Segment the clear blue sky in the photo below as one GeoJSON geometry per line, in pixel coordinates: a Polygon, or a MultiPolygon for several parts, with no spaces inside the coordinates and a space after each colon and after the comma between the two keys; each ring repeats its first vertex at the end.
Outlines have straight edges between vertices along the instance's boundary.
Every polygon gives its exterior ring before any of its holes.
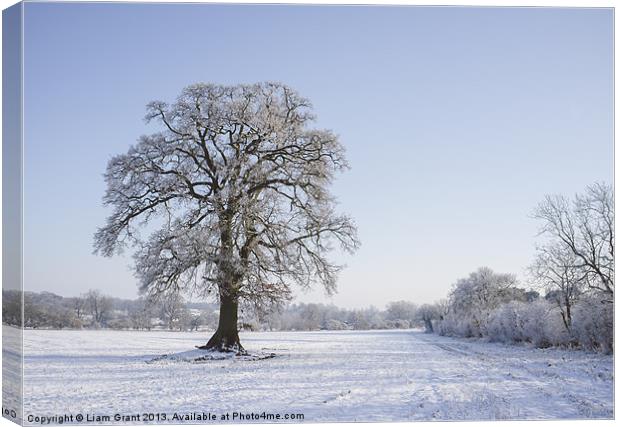
{"type": "MultiPolygon", "coordinates": [[[[356,7],[26,3],[25,14],[25,289],[75,295],[94,287],[119,297],[136,297],[137,286],[129,268],[131,257],[102,258],[92,255],[92,235],[108,214],[101,204],[104,187],[102,175],[109,157],[126,151],[139,135],[150,132],[142,120],[146,103],[152,99],[173,100],[183,87],[194,82],[236,83],[275,80],[285,82],[312,100],[321,126],[336,130],[347,149],[352,170],[341,176],[334,187],[341,209],[357,219],[362,246],[341,276],[339,294],[330,301],[345,307],[380,306],[398,298],[427,303],[445,295],[454,281],[482,265],[521,276],[533,257],[537,224],[527,216],[546,193],[573,194],[596,180],[611,182],[613,172],[612,9],[356,7]]],[[[298,294],[302,301],[324,301],[323,293],[298,294]]]]}

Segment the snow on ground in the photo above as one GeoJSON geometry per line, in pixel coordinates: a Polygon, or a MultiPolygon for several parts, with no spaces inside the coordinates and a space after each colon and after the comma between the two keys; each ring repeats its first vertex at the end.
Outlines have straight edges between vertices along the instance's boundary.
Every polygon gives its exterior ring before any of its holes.
{"type": "Polygon", "coordinates": [[[2,370],[2,406],[5,411],[4,416],[9,419],[16,421],[21,421],[21,413],[20,409],[22,404],[21,396],[22,396],[21,382],[22,368],[22,355],[21,351],[22,345],[22,331],[18,328],[3,326],[2,339],[2,359],[3,363],[2,370]]]}
{"type": "Polygon", "coordinates": [[[97,331],[53,331],[27,330],[24,334],[25,356],[25,415],[88,414],[110,415],[155,412],[167,414],[201,412],[217,414],[240,412],[245,413],[304,414],[304,421],[373,421],[502,419],[613,418],[613,357],[577,351],[532,348],[447,338],[414,331],[344,331],[243,333],[240,339],[250,352],[274,352],[278,357],[256,361],[223,359],[193,364],[178,358],[155,360],[158,356],[187,352],[208,339],[205,333],[97,331]]]}

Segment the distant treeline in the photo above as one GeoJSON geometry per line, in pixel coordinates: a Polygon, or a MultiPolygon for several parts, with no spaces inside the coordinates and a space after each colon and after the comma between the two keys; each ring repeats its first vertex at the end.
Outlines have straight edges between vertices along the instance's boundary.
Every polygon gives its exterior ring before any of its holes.
{"type": "MultiPolygon", "coordinates": [[[[175,330],[195,330],[201,327],[217,323],[216,305],[205,303],[187,303],[180,296],[175,295],[155,301],[144,298],[134,300],[114,298],[103,294],[97,290],[91,290],[78,297],[65,297],[49,292],[23,292],[23,320],[25,328],[72,329],[80,329],[84,328],[95,329],[105,328],[116,329],[136,329],[149,330],[155,328],[175,330]]],[[[17,326],[21,324],[22,312],[22,291],[3,290],[3,323],[17,326]]]]}
{"type": "MultiPolygon", "coordinates": [[[[109,297],[96,290],[92,290],[79,297],[64,297],[48,292],[27,292],[23,293],[24,323],[25,328],[70,329],[125,329],[144,330],[159,329],[189,331],[196,330],[214,330],[217,326],[219,313],[217,304],[187,302],[179,295],[175,294],[154,300],[143,298],[132,300],[109,297]]],[[[309,303],[290,304],[268,313],[258,313],[250,307],[242,308],[238,327],[245,330],[331,330],[404,329],[423,326],[424,320],[418,305],[411,302],[397,301],[388,304],[384,311],[373,307],[362,309],[343,309],[333,305],[309,303]]],[[[3,324],[21,325],[22,292],[4,290],[3,295],[3,324]]]]}

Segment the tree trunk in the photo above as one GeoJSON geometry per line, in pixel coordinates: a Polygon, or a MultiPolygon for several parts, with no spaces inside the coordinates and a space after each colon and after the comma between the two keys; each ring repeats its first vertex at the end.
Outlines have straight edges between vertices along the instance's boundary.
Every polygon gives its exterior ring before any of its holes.
{"type": "Polygon", "coordinates": [[[198,348],[224,352],[234,352],[238,354],[245,354],[246,352],[243,348],[240,343],[237,326],[238,316],[238,297],[230,296],[220,293],[220,307],[218,327],[215,333],[210,339],[206,345],[198,348]]]}
{"type": "Polygon", "coordinates": [[[424,319],[425,327],[427,333],[432,333],[434,332],[433,327],[432,320],[430,319],[424,319]]]}
{"type": "Polygon", "coordinates": [[[567,327],[569,331],[572,325],[571,307],[571,303],[567,297],[566,299],[566,313],[567,327]]]}
{"type": "Polygon", "coordinates": [[[206,345],[200,348],[216,351],[225,352],[234,352],[238,354],[247,354],[240,343],[237,326],[238,320],[238,303],[237,284],[239,278],[235,276],[235,268],[231,261],[234,260],[231,224],[232,212],[230,204],[227,209],[222,209],[219,220],[219,224],[221,239],[221,252],[222,260],[219,264],[220,281],[219,285],[220,307],[218,327],[215,333],[210,339],[206,345]]]}

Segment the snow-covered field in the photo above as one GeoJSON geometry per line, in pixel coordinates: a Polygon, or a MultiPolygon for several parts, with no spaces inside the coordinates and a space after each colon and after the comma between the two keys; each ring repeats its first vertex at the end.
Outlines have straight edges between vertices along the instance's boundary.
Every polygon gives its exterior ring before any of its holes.
{"type": "Polygon", "coordinates": [[[158,356],[186,351],[206,341],[205,333],[90,331],[47,331],[27,330],[24,334],[25,356],[25,417],[67,414],[126,415],[148,413],[165,413],[168,422],[173,414],[208,413],[217,415],[239,413],[303,414],[305,421],[394,421],[417,420],[601,418],[613,418],[613,357],[578,351],[546,350],[446,338],[414,331],[376,331],[244,333],[240,338],[249,351],[275,352],[278,357],[256,361],[224,360],[199,363],[165,360],[148,363],[158,356]]]}

